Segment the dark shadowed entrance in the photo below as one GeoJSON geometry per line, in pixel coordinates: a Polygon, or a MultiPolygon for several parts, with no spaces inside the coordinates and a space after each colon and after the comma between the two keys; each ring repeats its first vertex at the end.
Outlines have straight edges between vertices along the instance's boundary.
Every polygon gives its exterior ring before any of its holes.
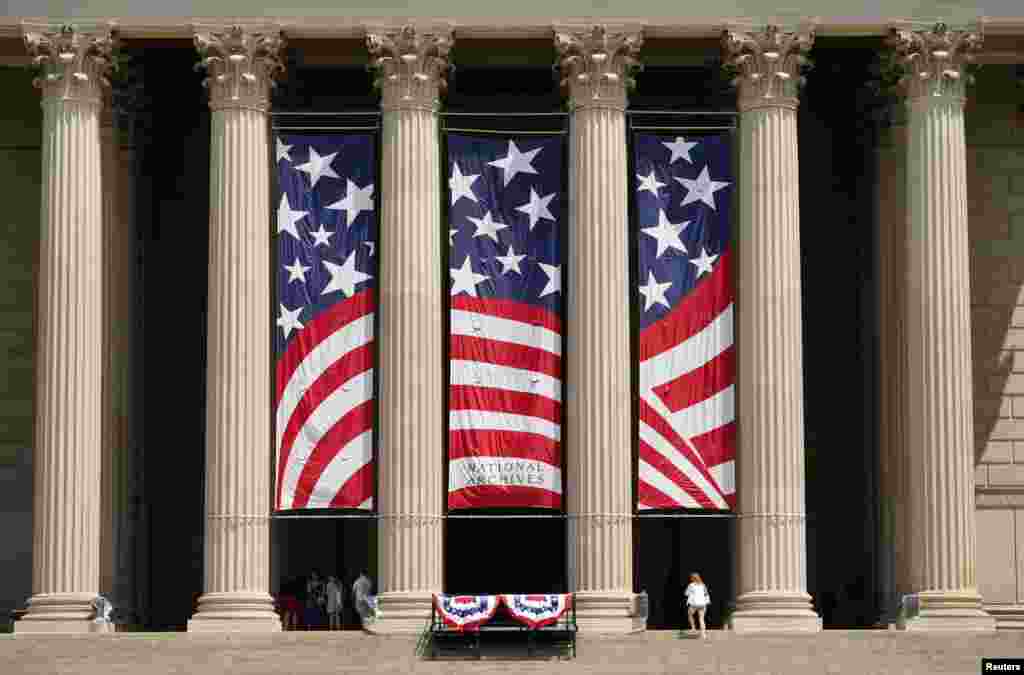
{"type": "Polygon", "coordinates": [[[725,612],[734,595],[734,562],[735,556],[734,519],[709,515],[682,518],[640,517],[634,530],[636,551],[634,575],[636,592],[647,591],[649,604],[648,629],[675,629],[686,625],[682,591],[691,572],[699,572],[710,592],[711,602],[706,615],[707,626],[717,628],[722,626],[725,612]]]}
{"type": "Polygon", "coordinates": [[[477,515],[472,517],[449,517],[446,521],[444,590],[448,593],[483,594],[506,593],[545,593],[566,592],[566,527],[563,518],[529,518],[491,517],[477,515]]]}
{"type": "Polygon", "coordinates": [[[272,576],[272,593],[290,592],[303,601],[306,580],[314,569],[322,578],[334,574],[343,582],[345,613],[344,624],[346,628],[356,628],[360,625],[353,611],[352,584],[362,571],[366,571],[373,580],[377,582],[377,521],[373,518],[324,518],[322,514],[313,514],[309,517],[291,517],[275,518],[271,523],[272,576]]]}

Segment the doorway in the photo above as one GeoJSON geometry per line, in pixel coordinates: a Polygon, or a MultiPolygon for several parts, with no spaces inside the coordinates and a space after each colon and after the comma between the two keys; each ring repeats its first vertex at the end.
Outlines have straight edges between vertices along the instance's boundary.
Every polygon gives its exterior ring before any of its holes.
{"type": "Polygon", "coordinates": [[[295,596],[301,603],[305,603],[306,582],[314,571],[323,579],[334,574],[341,581],[344,601],[343,629],[359,629],[361,625],[353,610],[352,584],[363,570],[376,582],[377,577],[377,519],[371,516],[339,517],[317,514],[308,516],[292,515],[274,518],[271,522],[272,572],[272,592],[276,595],[286,593],[295,596]]]}
{"type": "Polygon", "coordinates": [[[635,591],[648,593],[648,629],[677,629],[687,625],[683,592],[691,572],[700,573],[710,593],[711,601],[706,614],[707,627],[721,628],[734,595],[735,521],[730,517],[720,517],[716,514],[702,515],[679,514],[665,517],[643,516],[637,519],[635,534],[636,538],[635,591]]]}

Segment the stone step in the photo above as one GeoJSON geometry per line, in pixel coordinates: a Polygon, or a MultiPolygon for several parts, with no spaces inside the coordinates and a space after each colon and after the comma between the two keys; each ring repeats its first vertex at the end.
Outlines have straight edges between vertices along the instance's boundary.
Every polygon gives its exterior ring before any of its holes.
{"type": "Polygon", "coordinates": [[[814,635],[742,635],[721,631],[709,631],[709,640],[682,637],[679,631],[654,631],[627,637],[580,636],[576,659],[523,659],[526,648],[490,654],[480,662],[462,657],[433,661],[418,657],[416,636],[386,637],[355,632],[295,632],[270,635],[159,633],[127,633],[73,636],[0,635],[0,673],[74,673],[78,675],[112,675],[144,673],[275,675],[326,673],[509,673],[532,672],[584,673],[784,673],[788,675],[843,673],[979,673],[981,657],[1024,657],[1024,633],[1010,630],[983,636],[910,634],[896,631],[859,631],[827,631],[814,635]]]}

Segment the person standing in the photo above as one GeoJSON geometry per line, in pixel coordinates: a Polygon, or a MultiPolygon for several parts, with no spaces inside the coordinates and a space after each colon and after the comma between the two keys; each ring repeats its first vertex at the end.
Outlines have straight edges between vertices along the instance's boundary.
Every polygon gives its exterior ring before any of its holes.
{"type": "Polygon", "coordinates": [[[689,577],[690,581],[684,592],[686,598],[687,614],[690,630],[696,630],[695,620],[699,625],[701,638],[706,638],[705,615],[706,608],[710,601],[710,595],[698,572],[692,572],[689,577]]]}
{"type": "Polygon", "coordinates": [[[306,597],[305,622],[307,630],[313,630],[319,627],[322,622],[322,614],[324,611],[326,602],[325,593],[325,587],[324,583],[320,577],[317,570],[313,570],[306,585],[306,597]]]}
{"type": "Polygon", "coordinates": [[[364,569],[353,584],[353,588],[354,608],[360,618],[360,620],[364,627],[376,617],[376,598],[371,595],[372,585],[372,581],[364,569]]]}
{"type": "Polygon", "coordinates": [[[329,625],[329,630],[341,630],[341,614],[343,610],[343,604],[342,587],[341,583],[336,576],[330,575],[325,589],[326,593],[326,607],[329,625]]]}

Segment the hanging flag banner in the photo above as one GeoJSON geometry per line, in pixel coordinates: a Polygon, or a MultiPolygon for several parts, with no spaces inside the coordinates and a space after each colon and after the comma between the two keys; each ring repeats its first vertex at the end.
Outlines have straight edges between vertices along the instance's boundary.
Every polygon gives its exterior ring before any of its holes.
{"type": "Polygon", "coordinates": [[[731,137],[727,134],[693,137],[636,133],[634,139],[638,244],[639,320],[639,423],[638,508],[646,509],[679,507],[724,510],[733,508],[735,501],[735,414],[734,284],[731,270],[730,237],[731,198],[734,186],[731,137]]]}
{"type": "Polygon", "coordinates": [[[562,251],[560,231],[564,203],[562,136],[514,136],[449,134],[447,138],[448,156],[450,275],[449,508],[490,507],[561,507],[562,296],[561,289],[562,251]]]}
{"type": "Polygon", "coordinates": [[[376,164],[375,137],[371,134],[291,134],[283,132],[274,139],[278,188],[276,192],[276,317],[274,334],[276,365],[275,415],[277,459],[276,508],[280,510],[318,508],[373,508],[373,429],[374,397],[373,374],[377,212],[375,205],[376,164]]]}
{"type": "Polygon", "coordinates": [[[527,625],[532,629],[555,623],[571,607],[572,599],[571,594],[533,594],[529,595],[515,594],[506,594],[502,596],[502,600],[509,614],[518,621],[527,625]]]}
{"type": "Polygon", "coordinates": [[[434,594],[434,605],[444,624],[458,631],[469,631],[476,630],[493,617],[500,603],[500,595],[484,595],[474,596],[434,594]]]}

